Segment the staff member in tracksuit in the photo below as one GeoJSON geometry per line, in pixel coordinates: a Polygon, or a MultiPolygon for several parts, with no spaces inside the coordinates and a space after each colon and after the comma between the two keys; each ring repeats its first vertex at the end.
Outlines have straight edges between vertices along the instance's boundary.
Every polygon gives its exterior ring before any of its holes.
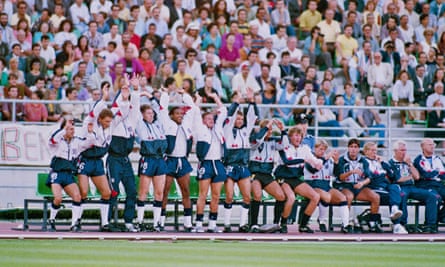
{"type": "Polygon", "coordinates": [[[204,232],[203,225],[204,210],[209,188],[211,188],[211,196],[210,205],[209,222],[207,231],[215,233],[219,231],[216,224],[218,213],[218,207],[221,189],[227,178],[224,166],[221,160],[224,141],[223,123],[227,116],[227,110],[216,93],[213,93],[208,96],[214,100],[218,107],[216,114],[212,112],[207,112],[203,114],[201,119],[200,113],[196,115],[194,122],[197,124],[197,136],[196,153],[199,160],[197,178],[199,185],[199,194],[197,204],[196,223],[195,232],[204,232]]]}
{"type": "Polygon", "coordinates": [[[124,219],[126,231],[133,232],[138,231],[132,223],[135,214],[136,194],[136,187],[134,173],[129,156],[133,149],[135,137],[135,129],[140,118],[139,105],[139,97],[137,92],[130,93],[130,83],[136,91],[140,83],[138,77],[133,77],[130,82],[127,75],[124,84],[112,104],[112,110],[117,121],[112,130],[112,137],[106,164],[109,181],[111,182],[113,192],[112,193],[111,203],[112,207],[117,208],[116,203],[119,192],[119,183],[122,181],[126,194],[124,213],[124,219]]]}
{"type": "Polygon", "coordinates": [[[108,82],[104,82],[102,89],[102,100],[97,101],[88,115],[84,120],[83,125],[84,130],[92,124],[95,137],[95,142],[93,146],[82,152],[78,160],[78,181],[82,202],[83,204],[86,200],[89,186],[88,177],[91,177],[94,184],[101,195],[100,213],[101,217],[101,231],[111,231],[111,229],[108,221],[109,205],[111,194],[111,188],[105,173],[104,163],[102,158],[107,154],[109,145],[111,141],[111,133],[113,118],[113,114],[111,110],[107,108],[106,102],[108,98],[108,92],[110,84],[108,82]]]}
{"type": "MultiPolygon", "coordinates": [[[[348,141],[348,150],[344,155],[340,157],[339,162],[334,171],[337,180],[334,186],[345,195],[350,208],[354,198],[358,200],[370,202],[370,219],[369,224],[371,231],[377,232],[381,232],[378,222],[380,219],[379,209],[380,201],[380,196],[375,192],[366,186],[364,172],[365,166],[367,163],[364,158],[360,154],[360,140],[353,138],[348,141]]],[[[354,230],[359,230],[360,226],[356,220],[352,219],[351,223],[354,227],[354,230]]],[[[354,213],[350,211],[350,216],[354,213]]]]}
{"type": "Polygon", "coordinates": [[[235,97],[234,101],[228,111],[228,115],[224,126],[225,148],[224,163],[226,167],[227,179],[225,183],[226,198],[224,205],[224,232],[231,232],[231,220],[232,206],[234,191],[234,185],[237,183],[243,198],[243,202],[241,206],[241,212],[239,230],[241,232],[249,232],[248,217],[251,191],[250,180],[250,172],[248,168],[249,155],[250,151],[250,143],[249,138],[255,124],[257,118],[258,110],[254,101],[254,95],[252,90],[248,87],[247,92],[247,99],[250,103],[248,104],[246,118],[239,109],[239,104],[241,100],[239,96],[235,97]]]}
{"type": "Polygon", "coordinates": [[[368,141],[363,148],[363,152],[365,156],[364,173],[365,178],[364,183],[375,192],[380,195],[380,203],[385,202],[388,198],[388,203],[391,211],[390,218],[394,225],[399,224],[400,222],[400,218],[404,213],[399,209],[402,199],[401,200],[402,193],[399,185],[390,183],[389,178],[392,174],[392,171],[389,165],[380,158],[377,154],[377,144],[368,141]]]}
{"type": "MultiPolygon", "coordinates": [[[[278,142],[281,138],[272,136],[273,125],[275,124],[281,132],[284,130],[284,124],[279,120],[261,120],[259,125],[261,129],[251,135],[251,149],[250,154],[249,169],[252,174],[251,190],[253,197],[250,208],[250,223],[251,225],[250,232],[259,232],[258,220],[259,210],[262,197],[262,190],[264,190],[275,198],[277,204],[274,210],[274,224],[278,225],[285,202],[285,195],[279,184],[272,175],[274,167],[274,163],[276,159],[276,155],[278,142]]],[[[278,230],[285,230],[277,227],[278,230]]]]}
{"type": "Polygon", "coordinates": [[[445,185],[442,183],[445,179],[445,165],[439,156],[435,155],[434,151],[436,146],[433,140],[429,138],[424,138],[421,143],[422,154],[418,155],[414,160],[414,165],[419,172],[420,178],[416,183],[417,187],[429,190],[432,190],[441,197],[439,204],[441,208],[438,213],[438,221],[445,224],[445,206],[444,202],[445,198],[445,185]]]}
{"type": "Polygon", "coordinates": [[[320,139],[315,143],[315,148],[314,152],[315,156],[323,161],[323,166],[320,170],[314,169],[311,165],[306,163],[304,167],[304,179],[320,196],[320,202],[318,205],[318,221],[321,232],[327,232],[328,228],[329,204],[339,204],[340,216],[342,224],[341,229],[342,233],[348,233],[352,231],[351,227],[349,225],[349,214],[348,203],[346,200],[346,196],[336,189],[331,186],[331,183],[336,180],[334,172],[335,166],[338,162],[340,157],[337,150],[333,150],[328,153],[325,152],[329,147],[328,143],[324,140],[320,139]]]}
{"type": "Polygon", "coordinates": [[[150,105],[145,104],[140,107],[140,111],[142,115],[142,119],[140,120],[136,129],[136,132],[141,141],[140,150],[141,157],[139,161],[139,171],[138,171],[140,178],[137,205],[137,216],[138,228],[141,230],[146,230],[143,223],[145,208],[145,204],[151,181],[153,184],[154,191],[153,210],[153,225],[155,231],[161,231],[160,222],[161,212],[165,181],[165,177],[167,166],[164,159],[164,156],[167,149],[167,140],[162,126],[156,118],[156,113],[150,105]]]}
{"type": "Polygon", "coordinates": [[[62,200],[62,189],[72,198],[72,220],[70,230],[74,232],[81,231],[80,221],[81,215],[81,196],[77,185],[74,179],[74,175],[76,171],[76,159],[82,151],[94,144],[93,125],[88,126],[88,132],[85,138],[75,136],[75,129],[71,120],[64,120],[59,129],[52,134],[49,140],[49,146],[50,152],[53,156],[50,165],[51,169],[46,184],[51,188],[54,198],[50,210],[50,217],[49,219],[50,231],[56,231],[55,223],[55,219],[60,207],[62,200]]]}
{"type": "Polygon", "coordinates": [[[281,182],[281,186],[287,198],[284,208],[281,220],[281,227],[286,229],[288,216],[290,215],[295,199],[295,193],[307,198],[309,202],[305,209],[300,221],[299,232],[313,233],[313,231],[308,225],[309,219],[316,208],[320,199],[319,194],[303,181],[303,174],[304,164],[308,163],[314,168],[318,170],[322,168],[322,161],[314,156],[308,146],[301,144],[304,133],[303,129],[298,126],[296,126],[289,129],[288,133],[282,131],[282,136],[281,145],[279,149],[279,156],[278,166],[275,171],[275,177],[281,182]]]}
{"type": "Polygon", "coordinates": [[[182,201],[184,208],[184,231],[190,232],[194,229],[191,221],[192,211],[190,196],[190,172],[193,170],[187,158],[191,150],[193,136],[194,112],[198,112],[191,96],[182,89],[178,90],[178,97],[182,99],[183,106],[175,106],[168,112],[169,96],[167,92],[162,92],[160,100],[160,106],[159,119],[164,128],[167,141],[166,162],[166,181],[164,189],[161,217],[161,227],[164,227],[165,222],[166,208],[168,200],[168,193],[175,178],[182,192],[182,201]]]}
{"type": "Polygon", "coordinates": [[[438,204],[440,197],[437,193],[431,190],[419,188],[415,186],[415,181],[419,180],[420,176],[418,171],[413,164],[407,152],[407,146],[405,142],[399,140],[394,143],[393,146],[394,153],[393,158],[389,160],[389,164],[392,168],[393,176],[391,177],[392,181],[401,187],[403,194],[401,203],[403,214],[401,218],[400,225],[395,225],[393,229],[394,233],[405,233],[408,231],[402,226],[407,224],[407,203],[408,199],[414,199],[425,203],[425,226],[419,230],[425,233],[437,233],[437,214],[438,204]]]}

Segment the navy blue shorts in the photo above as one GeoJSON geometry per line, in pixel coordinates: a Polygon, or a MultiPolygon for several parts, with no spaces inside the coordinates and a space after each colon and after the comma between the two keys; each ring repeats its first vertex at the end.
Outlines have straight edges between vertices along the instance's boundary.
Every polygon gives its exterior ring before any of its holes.
{"type": "Polygon", "coordinates": [[[82,157],[79,162],[78,165],[78,171],[77,169],[78,174],[87,175],[85,176],[93,177],[105,175],[104,164],[102,159],[90,159],[82,157]]]}
{"type": "Polygon", "coordinates": [[[60,184],[63,188],[68,185],[75,183],[74,175],[72,173],[68,172],[58,172],[50,171],[50,172],[47,179],[46,184],[49,188],[53,184],[60,184]]]}
{"type": "Polygon", "coordinates": [[[252,176],[254,177],[251,179],[259,181],[262,187],[263,188],[264,188],[271,183],[275,181],[274,177],[270,174],[260,173],[254,173],[252,176]]]}
{"type": "Polygon", "coordinates": [[[331,190],[330,182],[326,180],[306,180],[306,181],[311,187],[315,189],[318,188],[323,190],[324,191],[329,192],[330,188],[331,190]]]}
{"type": "Polygon", "coordinates": [[[349,183],[338,183],[334,184],[334,187],[340,191],[346,189],[350,191],[354,194],[354,198],[355,197],[366,187],[363,187],[359,189],[356,189],[352,186],[355,184],[349,183]]]}
{"type": "Polygon", "coordinates": [[[166,161],[167,168],[166,169],[166,174],[169,176],[176,178],[180,178],[192,172],[194,170],[193,169],[188,161],[186,157],[177,158],[175,157],[168,157],[166,161]]]}
{"type": "Polygon", "coordinates": [[[225,170],[223,163],[219,160],[206,160],[202,162],[201,162],[198,167],[197,180],[202,180],[211,179],[211,182],[214,183],[221,182],[225,182],[227,178],[225,170]]]}
{"type": "Polygon", "coordinates": [[[163,175],[167,173],[167,165],[164,159],[163,158],[159,158],[141,157],[141,158],[139,162],[138,174],[141,175],[145,175],[151,177],[163,175]]]}
{"type": "Polygon", "coordinates": [[[249,178],[251,174],[249,169],[247,167],[243,166],[234,166],[230,165],[225,167],[226,171],[227,177],[233,179],[231,180],[238,181],[244,179],[249,178]]]}
{"type": "Polygon", "coordinates": [[[280,179],[280,182],[278,183],[282,184],[285,183],[289,185],[293,191],[294,191],[296,187],[305,182],[303,181],[305,180],[297,179],[280,179]]]}

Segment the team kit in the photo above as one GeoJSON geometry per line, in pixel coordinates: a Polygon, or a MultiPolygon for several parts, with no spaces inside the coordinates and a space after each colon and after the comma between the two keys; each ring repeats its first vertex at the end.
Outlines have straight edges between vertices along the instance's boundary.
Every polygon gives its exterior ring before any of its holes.
{"type": "Polygon", "coordinates": [[[106,102],[110,85],[105,82],[102,86],[102,99],[96,102],[83,122],[82,128],[76,129],[70,119],[62,119],[58,128],[51,136],[48,143],[52,156],[47,183],[54,195],[49,218],[50,231],[56,231],[56,216],[61,207],[64,190],[72,199],[71,231],[80,233],[83,204],[87,202],[90,178],[100,194],[100,231],[108,232],[117,231],[138,232],[152,231],[161,232],[166,230],[166,211],[170,187],[176,182],[181,192],[183,211],[183,231],[199,233],[240,232],[244,233],[269,232],[288,233],[288,223],[294,223],[296,215],[295,208],[296,194],[304,198],[304,203],[298,216],[298,230],[302,233],[315,233],[310,222],[312,214],[318,209],[317,221],[321,232],[329,231],[329,205],[335,205],[334,216],[342,221],[340,231],[346,234],[361,231],[364,219],[369,232],[382,233],[381,205],[389,208],[393,234],[407,234],[408,214],[407,203],[410,198],[425,203],[425,221],[415,232],[437,233],[438,223],[445,222],[445,211],[443,207],[445,170],[444,162],[434,153],[435,141],[425,138],[421,143],[422,153],[412,160],[407,154],[407,144],[401,140],[394,143],[391,158],[385,162],[377,153],[377,143],[364,142],[354,138],[348,140],[346,152],[341,154],[322,139],[316,139],[308,133],[308,121],[304,114],[297,116],[296,125],[286,129],[279,119],[259,119],[253,91],[248,89],[245,96],[236,96],[228,109],[216,93],[210,94],[217,106],[213,109],[199,109],[200,97],[190,95],[180,89],[173,95],[164,90],[156,97],[146,92],[140,93],[138,77],[126,77],[126,81],[110,106],[106,102]],[[259,226],[258,219],[264,190],[275,200],[272,224],[259,226]],[[117,206],[120,182],[125,189],[124,226],[119,228],[110,221],[114,210],[117,206]],[[135,174],[129,157],[136,141],[140,144],[140,158],[138,168],[139,183],[136,187],[135,174]],[[232,223],[235,184],[239,188],[242,198],[236,225],[232,223]],[[152,224],[145,223],[147,196],[151,183],[153,187],[152,224]],[[199,191],[195,214],[190,196],[190,179],[198,179],[199,191]],[[365,215],[354,214],[353,201],[367,201],[370,206],[365,215]],[[188,158],[193,149],[198,159],[196,178],[190,175],[193,170],[188,158]],[[217,224],[221,199],[223,207],[223,228],[219,228],[217,224]],[[208,221],[204,224],[205,206],[209,204],[208,221]],[[196,216],[193,224],[192,215],[196,216]]]}

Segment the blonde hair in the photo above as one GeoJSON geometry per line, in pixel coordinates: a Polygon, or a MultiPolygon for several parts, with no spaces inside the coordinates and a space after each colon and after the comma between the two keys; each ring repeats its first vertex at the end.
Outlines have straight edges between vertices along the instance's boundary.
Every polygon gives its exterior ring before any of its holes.
{"type": "Polygon", "coordinates": [[[290,128],[288,132],[288,136],[293,136],[291,135],[297,134],[301,135],[303,138],[304,132],[304,130],[299,126],[295,126],[291,128],[290,128]]]}
{"type": "Polygon", "coordinates": [[[314,147],[317,148],[321,146],[325,148],[326,150],[329,146],[329,145],[326,140],[322,139],[318,139],[315,144],[314,147]]]}

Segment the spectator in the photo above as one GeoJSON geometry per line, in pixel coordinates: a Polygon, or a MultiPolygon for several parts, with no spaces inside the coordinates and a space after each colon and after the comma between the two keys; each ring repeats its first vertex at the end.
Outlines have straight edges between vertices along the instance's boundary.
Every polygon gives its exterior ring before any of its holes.
{"type": "MultiPolygon", "coordinates": [[[[61,104],[55,103],[48,103],[47,102],[46,107],[48,114],[47,121],[52,122],[56,122],[60,119],[62,112],[60,105],[61,104]]],[[[57,94],[56,90],[49,90],[48,96],[48,100],[52,100],[53,101],[57,100],[57,94]]]]}
{"type": "Polygon", "coordinates": [[[387,94],[387,90],[392,86],[393,74],[393,69],[389,63],[382,62],[382,55],[380,52],[374,53],[374,61],[372,65],[368,69],[368,83],[371,88],[371,92],[375,98],[376,105],[383,105],[387,103],[382,100],[386,99],[387,94]]]}
{"type": "Polygon", "coordinates": [[[317,25],[320,29],[320,33],[324,35],[325,37],[325,41],[327,46],[327,50],[333,55],[335,50],[337,38],[338,36],[341,32],[340,24],[338,22],[334,20],[335,10],[327,9],[325,12],[325,19],[319,22],[317,25]]]}
{"type": "Polygon", "coordinates": [[[201,98],[202,103],[215,103],[215,101],[213,97],[215,93],[219,98],[221,98],[218,94],[218,93],[213,87],[213,77],[209,76],[206,76],[204,79],[204,87],[201,88],[197,90],[198,93],[201,98]]]}
{"type": "Polygon", "coordinates": [[[24,73],[23,71],[19,69],[19,58],[11,58],[9,61],[9,66],[8,75],[14,74],[16,77],[18,83],[25,83],[25,78],[24,73]]]}
{"type": "MultiPolygon", "coordinates": [[[[22,121],[23,119],[24,107],[22,103],[15,103],[15,112],[13,112],[13,103],[11,102],[3,102],[2,107],[2,117],[3,121],[11,121],[13,118],[13,113],[15,113],[15,120],[18,121],[22,121]]],[[[19,99],[19,91],[18,87],[14,86],[9,86],[7,90],[7,94],[5,98],[11,100],[15,99],[19,99]]]]}
{"type": "Polygon", "coordinates": [[[358,47],[358,43],[356,39],[352,36],[353,30],[353,25],[345,25],[344,28],[344,34],[338,36],[336,40],[336,57],[337,63],[342,66],[344,75],[348,83],[350,81],[348,67],[349,62],[352,57],[357,51],[358,47]]]}
{"type": "Polygon", "coordinates": [[[73,117],[74,121],[78,123],[82,122],[82,119],[84,111],[84,105],[78,102],[78,91],[74,88],[69,88],[67,89],[66,90],[66,101],[70,101],[70,103],[64,103],[60,105],[62,112],[63,115],[66,116],[68,115],[73,117]]]}
{"type": "Polygon", "coordinates": [[[89,76],[88,80],[87,87],[89,91],[96,89],[100,89],[102,87],[100,87],[103,82],[107,82],[112,85],[112,80],[111,76],[107,73],[107,67],[105,62],[104,62],[100,64],[99,64],[95,73],[90,76],[89,76]]]}
{"type": "MultiPolygon", "coordinates": [[[[414,103],[414,87],[413,82],[409,79],[409,75],[407,71],[401,71],[398,75],[398,77],[392,91],[392,95],[393,105],[397,107],[397,106],[404,107],[412,106],[414,103]]],[[[406,121],[406,114],[408,113],[409,120],[413,120],[416,116],[413,114],[418,111],[406,110],[400,110],[401,124],[403,128],[406,121]]]]}
{"type": "MultiPolygon", "coordinates": [[[[375,109],[359,109],[357,112],[357,121],[365,130],[363,134],[365,136],[372,136],[376,134],[379,136],[378,145],[379,148],[385,148],[384,141],[385,135],[385,130],[386,126],[382,122],[378,110],[374,108],[375,109]]],[[[369,95],[365,97],[365,106],[371,107],[375,106],[375,96],[369,95]]]]}
{"type": "Polygon", "coordinates": [[[316,64],[317,65],[324,65],[328,68],[332,68],[332,61],[331,54],[327,51],[327,47],[324,40],[324,35],[320,33],[320,29],[316,26],[312,28],[310,36],[306,37],[304,42],[304,46],[303,53],[310,56],[310,64],[312,65],[316,64]]]}
{"type": "MultiPolygon", "coordinates": [[[[45,105],[43,103],[39,103],[33,102],[35,103],[25,103],[24,106],[24,120],[28,122],[46,122],[48,117],[48,112],[45,105]]],[[[42,100],[44,96],[42,92],[37,90],[32,93],[31,100],[42,100]]]]}
{"type": "Polygon", "coordinates": [[[307,10],[306,10],[300,15],[299,19],[299,23],[300,31],[302,35],[302,37],[306,38],[311,36],[311,32],[314,26],[315,26],[320,22],[322,21],[322,15],[317,10],[317,6],[318,2],[315,0],[309,0],[307,6],[307,10]]]}
{"type": "Polygon", "coordinates": [[[111,29],[113,24],[117,25],[118,31],[119,34],[123,34],[127,29],[127,25],[125,21],[124,21],[120,18],[119,17],[120,8],[119,5],[115,4],[113,6],[112,4],[110,16],[106,22],[110,28],[111,29]]]}
{"type": "Polygon", "coordinates": [[[58,31],[56,30],[58,30],[60,26],[62,21],[66,20],[66,18],[64,15],[64,11],[63,4],[59,2],[54,4],[54,12],[51,16],[49,20],[49,21],[52,25],[53,26],[51,30],[53,33],[58,31]]]}
{"type": "Polygon", "coordinates": [[[445,105],[444,86],[442,82],[436,82],[434,85],[434,93],[431,94],[427,97],[426,102],[426,107],[431,108],[436,100],[440,100],[445,107],[445,105]]]}
{"type": "Polygon", "coordinates": [[[221,59],[221,69],[223,74],[227,76],[230,80],[236,74],[237,70],[237,68],[241,62],[240,63],[239,46],[238,48],[234,46],[235,44],[235,35],[231,33],[226,36],[226,44],[222,46],[220,50],[219,55],[221,59]]]}
{"type": "MultiPolygon", "coordinates": [[[[275,8],[271,13],[270,18],[271,16],[271,23],[274,28],[278,31],[279,26],[282,25],[284,26],[285,30],[289,36],[296,36],[295,30],[290,18],[290,14],[288,9],[287,8],[284,0],[277,0],[275,4],[275,8]]],[[[307,26],[310,29],[314,26],[320,21],[321,21],[321,15],[318,11],[314,11],[318,13],[317,19],[314,21],[309,21],[313,23],[312,24],[311,26],[310,22],[307,26]]],[[[300,20],[300,27],[301,25],[301,18],[300,20]]]]}
{"type": "MultiPolygon", "coordinates": [[[[438,100],[434,101],[433,108],[436,110],[431,110],[428,114],[428,116],[427,127],[431,129],[425,132],[425,136],[434,139],[432,140],[436,140],[439,138],[443,138],[445,133],[445,130],[440,131],[439,129],[441,129],[445,128],[445,115],[444,104],[439,100],[441,99],[436,99],[438,100]]],[[[440,148],[444,150],[442,153],[442,157],[444,154],[445,156],[445,141],[435,142],[440,144],[440,148]]]]}
{"type": "MultiPolygon", "coordinates": [[[[296,83],[292,80],[288,80],[287,79],[286,84],[284,89],[279,90],[276,96],[276,104],[283,105],[296,105],[297,103],[296,83]]],[[[290,123],[293,118],[293,112],[291,107],[280,107],[282,106],[275,108],[274,116],[275,118],[279,118],[285,125],[289,125],[292,123],[290,123]]]]}
{"type": "Polygon", "coordinates": [[[79,73],[75,75],[74,74],[72,85],[73,86],[72,88],[76,90],[77,94],[76,93],[77,100],[85,101],[86,100],[89,98],[89,92],[86,87],[83,83],[83,79],[80,73],[79,73]]]}
{"type": "Polygon", "coordinates": [[[110,31],[104,34],[103,35],[103,40],[104,44],[109,44],[109,42],[113,42],[117,45],[121,45],[122,41],[122,37],[119,33],[118,25],[114,24],[113,23],[110,27],[110,31]]]}
{"type": "Polygon", "coordinates": [[[61,49],[63,53],[63,45],[68,41],[70,41],[73,46],[77,45],[77,38],[75,34],[73,32],[73,25],[71,21],[69,20],[65,20],[60,23],[60,26],[58,31],[55,35],[54,43],[55,42],[54,48],[58,51],[61,51],[61,49]]]}
{"type": "Polygon", "coordinates": [[[250,72],[250,67],[249,63],[245,62],[244,61],[241,65],[241,71],[234,76],[232,80],[232,91],[234,92],[236,91],[240,93],[242,99],[244,99],[246,96],[248,90],[252,90],[255,93],[259,92],[260,88],[255,78],[250,72]]]}
{"type": "Polygon", "coordinates": [[[316,109],[316,113],[318,124],[321,128],[325,127],[340,128],[338,129],[320,129],[320,135],[324,136],[333,137],[331,140],[333,147],[338,147],[338,140],[344,135],[344,131],[341,128],[341,126],[335,115],[330,108],[321,107],[325,105],[324,95],[318,95],[316,101],[317,106],[320,106],[316,109]]]}
{"type": "MultiPolygon", "coordinates": [[[[349,137],[352,138],[357,138],[358,136],[362,136],[363,132],[363,130],[357,122],[353,118],[348,116],[348,112],[347,114],[348,109],[344,108],[335,108],[333,111],[336,116],[336,119],[339,123],[342,128],[346,129],[345,132],[347,132],[349,137]]],[[[336,95],[335,97],[334,104],[337,106],[343,106],[345,105],[343,96],[341,95],[336,95]]]]}
{"type": "Polygon", "coordinates": [[[9,22],[8,18],[8,14],[4,13],[1,13],[0,16],[0,28],[2,41],[8,44],[9,45],[10,43],[11,45],[14,40],[13,29],[9,26],[8,22],[9,22]]]}

